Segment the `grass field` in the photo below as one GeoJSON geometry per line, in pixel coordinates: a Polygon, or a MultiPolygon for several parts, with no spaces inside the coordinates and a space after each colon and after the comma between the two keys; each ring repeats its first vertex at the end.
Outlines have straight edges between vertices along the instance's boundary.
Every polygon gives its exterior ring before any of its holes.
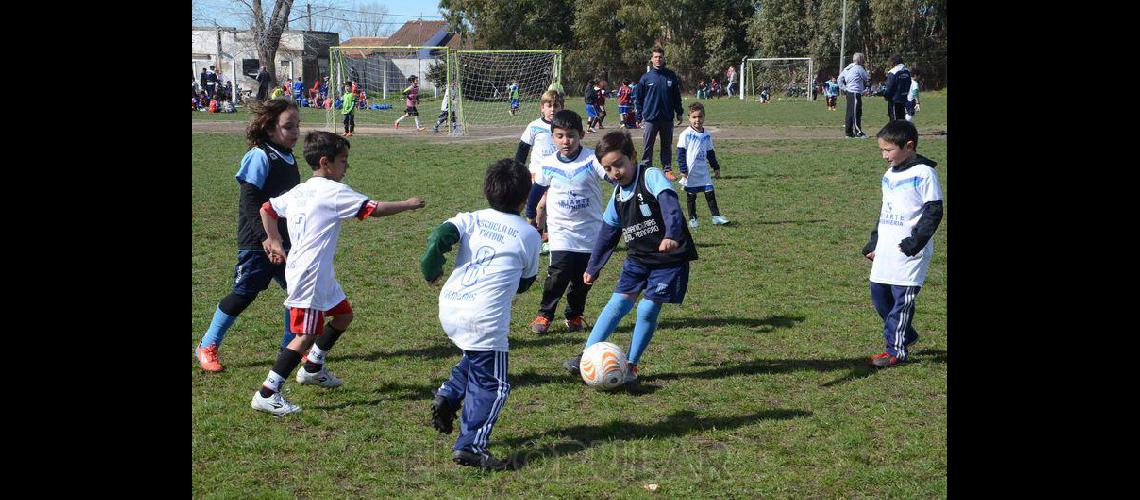
{"type": "MultiPolygon", "coordinates": [[[[746,126],[769,125],[788,127],[833,127],[838,124],[841,134],[845,102],[842,98],[837,101],[838,111],[826,111],[823,96],[815,101],[790,101],[776,100],[763,104],[754,101],[724,98],[702,100],[708,109],[708,123],[725,126],[746,126]]],[[[465,103],[468,113],[473,105],[489,116],[494,115],[497,124],[514,125],[520,130],[539,114],[538,102],[522,102],[518,114],[511,116],[507,113],[509,106],[505,103],[465,103]]],[[[922,130],[929,128],[946,129],[946,90],[922,93],[922,106],[915,124],[922,130]]],[[[386,110],[357,110],[354,117],[357,125],[377,124],[390,126],[405,110],[402,102],[390,102],[394,108],[386,110]]],[[[863,122],[866,129],[876,131],[886,122],[886,108],[882,97],[865,97],[863,122]]],[[[248,113],[244,107],[232,114],[192,112],[193,120],[248,122],[248,113]]],[[[440,111],[438,101],[423,100],[418,108],[422,125],[431,127],[440,111]]],[[[326,111],[322,109],[303,108],[302,123],[314,125],[325,123],[326,111]]],[[[614,126],[619,121],[617,102],[611,98],[606,105],[608,115],[603,125],[614,126]]],[[[567,109],[573,109],[585,118],[584,102],[580,96],[570,96],[567,103],[567,109]]],[[[400,124],[414,129],[414,122],[409,118],[400,124]]],[[[694,96],[684,96],[685,107],[694,100],[694,96]]],[[[335,123],[341,124],[338,114],[335,123]]]]}
{"type": "MultiPolygon", "coordinates": [[[[684,305],[664,306],[657,333],[642,360],[640,388],[632,391],[596,393],[563,373],[560,362],[579,350],[588,333],[568,334],[558,321],[544,337],[528,333],[541,293],[541,281],[516,300],[512,315],[510,374],[513,389],[489,443],[496,457],[518,457],[521,469],[496,474],[457,466],[448,459],[455,434],[443,436],[431,429],[428,408],[432,394],[460,355],[438,326],[438,288],[423,283],[417,263],[430,229],[455,213],[483,208],[481,174],[490,161],[513,155],[517,141],[447,142],[360,134],[353,138],[347,184],[382,201],[422,195],[428,206],[418,211],[344,225],[336,255],[337,275],[355,308],[355,321],[330,355],[329,368],[346,382],[332,391],[286,383],[287,397],[305,409],[299,414],[280,419],[249,409],[249,399],[272,365],[281,335],[284,292],[273,284],[237,321],[220,350],[225,373],[204,374],[192,360],[192,495],[196,497],[570,496],[631,497],[945,497],[947,489],[946,219],[935,236],[936,253],[917,303],[914,325],[923,336],[908,364],[880,371],[866,365],[866,356],[882,351],[881,321],[871,306],[867,282],[870,264],[859,254],[879,211],[882,162],[874,140],[814,139],[716,140],[724,177],[716,183],[719,204],[732,225],[712,227],[704,200],[697,202],[703,225],[692,232],[699,248],[684,305]]],[[[199,342],[219,299],[229,292],[235,256],[236,168],[247,148],[240,134],[194,133],[192,137],[192,344],[199,342]]],[[[841,126],[843,112],[826,112],[822,101],[747,106],[723,99],[709,104],[709,125],[841,126]]],[[[591,323],[608,299],[625,253],[619,248],[589,296],[586,319],[591,323]]],[[[934,160],[949,208],[946,140],[923,137],[918,151],[934,160]]],[[[945,128],[945,94],[924,94],[919,130],[945,128]]],[[[864,126],[872,135],[886,121],[882,99],[868,98],[864,126]]],[[[627,349],[635,315],[628,315],[610,340],[627,349]]],[[[303,128],[323,122],[323,116],[305,112],[303,128]]],[[[194,120],[235,116],[194,113],[194,120]]]]}

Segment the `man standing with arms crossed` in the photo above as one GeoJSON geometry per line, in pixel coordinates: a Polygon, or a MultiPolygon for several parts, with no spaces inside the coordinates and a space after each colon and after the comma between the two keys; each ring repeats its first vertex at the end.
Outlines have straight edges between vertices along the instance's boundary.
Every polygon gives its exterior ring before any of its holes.
{"type": "Polygon", "coordinates": [[[846,100],[845,135],[849,138],[868,138],[861,128],[862,102],[862,94],[869,84],[869,74],[863,66],[864,62],[864,54],[857,52],[853,56],[853,63],[844,68],[838,79],[839,88],[844,91],[846,100]]]}
{"type": "Polygon", "coordinates": [[[674,124],[670,118],[675,114],[677,126],[682,123],[682,104],[679,86],[680,82],[675,73],[664,67],[664,49],[658,46],[653,49],[651,58],[652,68],[640,78],[637,87],[636,99],[637,109],[641,115],[641,125],[643,129],[644,148],[640,163],[651,165],[652,156],[656,135],[661,134],[661,162],[665,175],[671,182],[676,179],[671,170],[671,143],[674,124]]]}

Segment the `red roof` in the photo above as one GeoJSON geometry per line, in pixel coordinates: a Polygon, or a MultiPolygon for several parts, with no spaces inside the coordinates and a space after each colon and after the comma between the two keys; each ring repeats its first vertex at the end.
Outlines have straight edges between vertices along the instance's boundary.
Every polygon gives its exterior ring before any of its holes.
{"type": "Polygon", "coordinates": [[[447,22],[443,20],[412,20],[406,22],[403,26],[388,38],[387,45],[394,46],[424,46],[428,40],[441,30],[447,26],[447,22]]]}
{"type": "Polygon", "coordinates": [[[354,37],[340,43],[340,47],[355,46],[366,46],[371,47],[380,46],[384,46],[388,44],[387,42],[390,37],[354,37]]]}

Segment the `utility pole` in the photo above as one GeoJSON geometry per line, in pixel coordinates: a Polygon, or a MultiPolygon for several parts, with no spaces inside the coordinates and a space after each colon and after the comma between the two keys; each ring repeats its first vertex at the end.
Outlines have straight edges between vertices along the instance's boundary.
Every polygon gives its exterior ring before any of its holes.
{"type": "Polygon", "coordinates": [[[846,0],[843,0],[842,8],[841,41],[841,48],[839,58],[839,73],[836,74],[842,73],[844,66],[844,58],[845,54],[844,50],[845,40],[846,18],[846,0]]]}
{"type": "Polygon", "coordinates": [[[308,31],[313,31],[312,22],[311,4],[307,3],[306,5],[307,9],[308,25],[308,31]]]}

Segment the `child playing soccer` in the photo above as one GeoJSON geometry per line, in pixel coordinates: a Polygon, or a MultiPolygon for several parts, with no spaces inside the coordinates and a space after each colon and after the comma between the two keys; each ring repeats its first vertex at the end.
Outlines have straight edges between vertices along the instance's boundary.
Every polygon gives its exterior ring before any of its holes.
{"type": "Polygon", "coordinates": [[[483,192],[491,207],[471,213],[460,213],[437,227],[429,237],[427,248],[420,261],[423,278],[435,284],[442,275],[445,253],[459,243],[454,268],[439,294],[439,318],[443,329],[454,344],[463,351],[463,356],[451,370],[451,375],[438,389],[431,405],[432,427],[444,434],[451,434],[456,411],[462,406],[459,435],[453,446],[452,459],[457,464],[488,469],[506,469],[507,464],[493,457],[487,450],[488,440],[511,388],[508,378],[508,340],[512,300],[516,294],[525,292],[534,283],[538,270],[539,234],[518,214],[532,185],[527,170],[522,164],[508,158],[493,163],[486,171],[483,192]]]}
{"type": "Polygon", "coordinates": [[[918,134],[913,123],[903,120],[892,120],[876,134],[883,159],[890,165],[881,180],[883,198],[880,214],[869,241],[862,251],[865,257],[871,260],[870,289],[873,305],[884,322],[885,352],[871,356],[870,363],[877,367],[888,367],[907,361],[909,348],[920,337],[912,325],[915,308],[915,299],[921,288],[934,251],[933,236],[942,218],[943,208],[940,184],[934,167],[936,163],[916,153],[918,134]]]}
{"type": "Polygon", "coordinates": [[[419,91],[418,78],[414,75],[407,78],[410,84],[403,92],[406,100],[406,109],[404,114],[394,122],[394,128],[398,128],[401,121],[408,116],[413,116],[415,121],[417,131],[422,131],[426,129],[421,126],[418,111],[416,107],[419,101],[419,91]]]}
{"type": "MultiPolygon", "coordinates": [[[[245,155],[235,176],[240,188],[237,223],[237,263],[234,267],[234,278],[232,291],[218,303],[209,327],[195,351],[200,367],[207,372],[219,372],[225,370],[218,358],[218,350],[226,334],[241,313],[275,280],[282,288],[286,288],[285,266],[272,263],[266,252],[266,235],[257,210],[263,203],[290,190],[300,182],[300,175],[292,149],[299,136],[300,115],[297,106],[289,100],[277,99],[250,102],[251,119],[246,131],[246,139],[251,149],[245,155]]],[[[294,338],[289,330],[287,311],[281,348],[294,338]]],[[[280,244],[287,252],[291,245],[287,235],[280,244]]],[[[278,229],[285,231],[283,221],[278,229]]]]}
{"type": "MultiPolygon", "coordinates": [[[[682,303],[687,289],[690,261],[698,258],[695,244],[684,223],[677,195],[662,170],[634,162],[637,157],[631,137],[623,131],[614,131],[604,135],[596,147],[595,155],[607,173],[617,184],[605,211],[583,279],[584,284],[592,285],[621,238],[627,245],[627,257],[613,294],[597,320],[584,348],[608,339],[622,318],[632,310],[639,294],[644,290],[646,295],[637,305],[637,319],[627,354],[629,365],[625,383],[637,381],[640,357],[648,345],[655,331],[662,303],[682,303]]],[[[565,361],[564,366],[572,375],[578,375],[581,354],[565,361]]]]}
{"type": "Polygon", "coordinates": [[[433,128],[433,133],[439,133],[439,128],[450,115],[450,124],[452,133],[458,133],[458,126],[456,120],[456,113],[449,111],[453,98],[452,90],[455,89],[457,84],[453,82],[446,87],[442,100],[441,107],[441,111],[433,128]]]}
{"type": "Polygon", "coordinates": [[[705,112],[704,104],[694,101],[689,107],[690,127],[685,129],[678,138],[677,157],[682,177],[680,182],[686,193],[686,198],[690,228],[697,228],[699,224],[696,212],[696,203],[697,193],[703,192],[711,214],[711,218],[714,225],[728,224],[729,220],[720,214],[715,195],[712,179],[720,177],[720,167],[717,161],[711,136],[703,127],[705,112]],[[712,176],[708,175],[710,164],[712,169],[712,176]]]}
{"type": "Polygon", "coordinates": [[[597,98],[597,91],[598,89],[596,80],[591,80],[588,85],[584,93],[585,109],[587,117],[586,133],[594,133],[596,130],[592,127],[597,116],[597,111],[595,105],[597,98]]]}
{"type": "Polygon", "coordinates": [[[565,324],[569,331],[576,332],[584,329],[583,316],[589,285],[581,281],[602,220],[601,187],[597,179],[606,179],[606,173],[594,157],[593,150],[581,146],[583,128],[579,114],[569,110],[563,110],[554,114],[550,124],[552,140],[556,148],[556,154],[542,158],[541,169],[535,176],[526,208],[527,221],[535,226],[536,204],[542,196],[548,194],[546,223],[549,231],[550,261],[537,316],[530,325],[534,333],[542,334],[547,332],[562,294],[566,293],[565,324]]]}
{"type": "Polygon", "coordinates": [[[905,117],[906,121],[913,122],[914,115],[920,111],[920,107],[919,90],[920,92],[919,72],[912,70],[910,88],[907,95],[907,100],[905,104],[905,117]]]}
{"type": "Polygon", "coordinates": [[[289,293],[284,305],[289,307],[290,325],[296,336],[279,354],[264,383],[253,395],[251,408],[278,416],[299,412],[301,408],[281,397],[282,384],[302,360],[302,353],[307,352],[304,366],[297,372],[296,381],[300,384],[314,384],[323,387],[339,387],[343,382],[328,371],[325,361],[327,354],[352,321],[353,310],[335,275],[333,262],[342,221],[354,217],[361,219],[385,216],[424,207],[424,201],[415,197],[400,202],[377,202],[341,183],[348,168],[349,140],[331,133],[312,131],[305,136],[304,157],[314,173],[311,178],[278,197],[271,198],[260,207],[260,217],[268,236],[266,246],[270,261],[281,265],[287,261],[278,227],[279,221],[287,221],[288,234],[294,243],[285,272],[289,293]],[[327,325],[322,324],[325,316],[333,316],[327,325]]]}
{"type": "Polygon", "coordinates": [[[598,80],[597,97],[594,104],[597,115],[594,126],[596,130],[604,129],[603,122],[606,115],[605,107],[607,82],[604,80],[598,80]]]}
{"type": "Polygon", "coordinates": [[[836,103],[839,90],[839,87],[834,76],[832,76],[824,85],[825,98],[827,110],[836,111],[836,103]]]}
{"type": "Polygon", "coordinates": [[[344,86],[344,94],[341,100],[341,112],[344,116],[343,120],[345,131],[343,134],[346,137],[352,137],[355,126],[354,112],[355,110],[355,93],[352,86],[346,83],[344,86]]]}
{"type": "Polygon", "coordinates": [[[518,112],[519,106],[519,85],[517,79],[514,79],[508,87],[510,102],[510,107],[509,114],[513,116],[518,112]]]}
{"type": "MultiPolygon", "coordinates": [[[[556,149],[551,136],[551,121],[555,113],[564,109],[564,96],[557,91],[548,90],[541,96],[540,101],[541,116],[530,123],[521,135],[515,158],[518,162],[529,166],[532,181],[541,172],[543,161],[556,153],[556,149]],[[527,154],[530,154],[530,163],[527,163],[527,154]]],[[[535,221],[543,239],[543,245],[540,254],[544,255],[549,252],[548,237],[546,230],[546,195],[542,196],[536,207],[535,221]]]]}

